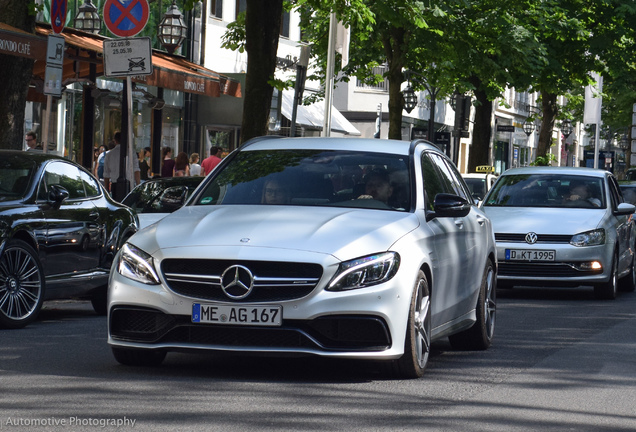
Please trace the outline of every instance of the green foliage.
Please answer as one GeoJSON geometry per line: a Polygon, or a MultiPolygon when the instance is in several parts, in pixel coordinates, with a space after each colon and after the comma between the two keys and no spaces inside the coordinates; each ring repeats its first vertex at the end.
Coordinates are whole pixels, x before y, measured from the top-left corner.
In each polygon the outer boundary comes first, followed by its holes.
{"type": "Polygon", "coordinates": [[[548,153],[544,156],[537,156],[535,160],[529,165],[534,166],[551,166],[552,162],[556,162],[557,160],[556,156],[552,153],[548,153]]]}
{"type": "Polygon", "coordinates": [[[221,47],[227,49],[244,53],[245,51],[246,32],[245,27],[245,12],[238,13],[237,20],[227,25],[226,31],[222,37],[222,42],[221,47]]]}

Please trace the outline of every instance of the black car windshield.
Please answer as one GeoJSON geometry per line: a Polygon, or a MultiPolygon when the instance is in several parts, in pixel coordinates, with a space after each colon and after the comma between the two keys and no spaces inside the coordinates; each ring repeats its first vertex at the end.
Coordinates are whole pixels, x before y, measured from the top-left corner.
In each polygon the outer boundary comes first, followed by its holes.
{"type": "Polygon", "coordinates": [[[270,150],[266,151],[241,151],[219,171],[203,191],[196,198],[194,205],[246,204],[308,206],[336,206],[406,211],[410,210],[410,177],[408,169],[408,157],[401,155],[347,151],[301,150],[270,150]]]}
{"type": "Polygon", "coordinates": [[[12,155],[0,160],[0,201],[16,200],[24,197],[27,192],[32,176],[35,171],[36,162],[23,157],[12,155]]]}
{"type": "Polygon", "coordinates": [[[153,180],[142,183],[126,196],[122,203],[127,206],[132,208],[136,213],[170,213],[176,209],[172,203],[170,197],[180,197],[184,200],[192,193],[203,179],[203,177],[178,177],[165,180],[161,179],[157,181],[153,180]]]}
{"type": "Polygon", "coordinates": [[[552,207],[559,208],[563,207],[584,208],[606,208],[606,200],[603,178],[570,175],[540,174],[520,174],[518,175],[506,175],[497,182],[484,202],[484,206],[523,207],[552,207]]]}

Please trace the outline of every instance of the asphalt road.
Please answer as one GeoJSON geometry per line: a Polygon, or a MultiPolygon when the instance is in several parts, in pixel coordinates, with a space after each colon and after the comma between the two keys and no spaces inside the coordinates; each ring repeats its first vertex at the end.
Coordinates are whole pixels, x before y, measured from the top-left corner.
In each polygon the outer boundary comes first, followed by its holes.
{"type": "Polygon", "coordinates": [[[160,368],[131,368],[117,364],[106,343],[106,319],[94,314],[88,302],[53,302],[46,304],[39,320],[24,330],[0,331],[0,431],[259,431],[263,430],[306,431],[402,431],[636,431],[636,293],[622,293],[616,301],[597,301],[589,289],[559,290],[517,289],[500,293],[495,344],[486,352],[456,352],[445,342],[436,343],[425,378],[417,380],[394,380],[386,375],[381,365],[356,361],[340,361],[311,358],[263,358],[181,354],[170,354],[160,368]]]}

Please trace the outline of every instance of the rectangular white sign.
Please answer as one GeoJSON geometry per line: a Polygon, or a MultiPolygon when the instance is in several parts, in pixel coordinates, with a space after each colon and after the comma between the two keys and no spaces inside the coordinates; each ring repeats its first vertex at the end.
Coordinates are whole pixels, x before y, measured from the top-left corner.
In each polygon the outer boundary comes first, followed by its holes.
{"type": "Polygon", "coordinates": [[[47,41],[47,50],[46,65],[63,66],[64,55],[65,39],[63,36],[49,35],[47,41]]]}
{"type": "Polygon", "coordinates": [[[46,65],[45,71],[44,94],[49,95],[60,97],[62,94],[62,84],[63,68],[60,66],[50,65],[46,65]]]}
{"type": "Polygon", "coordinates": [[[151,39],[148,37],[140,37],[136,38],[127,38],[109,39],[103,41],[103,51],[104,69],[106,77],[132,76],[141,75],[149,75],[153,73],[152,58],[151,39]]]}

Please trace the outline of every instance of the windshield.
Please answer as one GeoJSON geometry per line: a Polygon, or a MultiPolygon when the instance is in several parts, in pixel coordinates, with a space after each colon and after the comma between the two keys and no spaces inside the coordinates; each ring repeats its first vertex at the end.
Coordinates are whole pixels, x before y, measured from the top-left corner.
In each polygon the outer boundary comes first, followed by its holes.
{"type": "Polygon", "coordinates": [[[0,201],[16,200],[24,197],[31,182],[31,178],[35,169],[35,162],[25,158],[17,156],[9,156],[0,161],[0,201]]]}
{"type": "Polygon", "coordinates": [[[522,175],[506,175],[498,181],[486,198],[484,206],[523,207],[547,207],[606,208],[606,201],[603,178],[566,175],[542,174],[526,174],[522,175]]]}
{"type": "Polygon", "coordinates": [[[175,210],[174,205],[170,205],[170,200],[161,199],[167,196],[182,196],[184,201],[196,188],[203,179],[203,177],[192,177],[192,182],[188,177],[186,181],[181,182],[167,181],[148,181],[135,188],[122,202],[125,205],[132,208],[137,213],[170,213],[175,210]]]}
{"type": "Polygon", "coordinates": [[[408,157],[388,154],[342,151],[304,150],[278,150],[274,151],[240,151],[214,178],[196,198],[194,205],[247,204],[309,206],[337,206],[405,211],[410,210],[410,191],[408,165],[408,157]]]}

